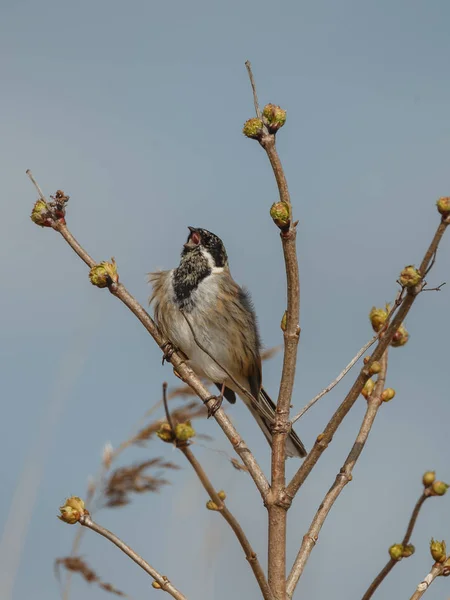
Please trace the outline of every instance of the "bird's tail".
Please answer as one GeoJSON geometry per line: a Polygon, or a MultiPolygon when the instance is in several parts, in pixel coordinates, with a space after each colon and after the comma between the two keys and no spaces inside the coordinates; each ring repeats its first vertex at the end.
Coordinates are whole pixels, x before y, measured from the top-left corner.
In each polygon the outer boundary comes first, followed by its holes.
{"type": "MultiPolygon", "coordinates": [[[[248,407],[261,429],[270,445],[272,447],[272,434],[271,430],[274,420],[276,406],[263,388],[261,388],[258,400],[261,407],[259,411],[255,406],[246,403],[248,407]]],[[[305,447],[293,429],[292,428],[286,439],[286,453],[287,457],[305,457],[307,454],[305,447]]]]}

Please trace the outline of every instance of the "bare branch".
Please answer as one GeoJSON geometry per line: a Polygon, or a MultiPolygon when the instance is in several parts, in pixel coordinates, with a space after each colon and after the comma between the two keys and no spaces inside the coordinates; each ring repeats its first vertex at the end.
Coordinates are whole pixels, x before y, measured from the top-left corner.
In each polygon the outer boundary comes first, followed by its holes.
{"type": "Polygon", "coordinates": [[[89,515],[86,514],[81,516],[79,520],[80,524],[92,530],[101,535],[117,546],[121,550],[156,581],[160,588],[168,593],[177,600],[186,600],[186,597],[171,584],[167,577],[162,575],[157,571],[138,554],[113,533],[94,522],[89,515]]]}
{"type": "Polygon", "coordinates": [[[394,559],[390,559],[379,573],[375,578],[367,590],[362,599],[362,600],[366,600],[372,597],[372,596],[382,582],[389,574],[398,562],[394,559]]]}
{"type": "MultiPolygon", "coordinates": [[[[426,499],[431,497],[429,491],[426,487],[424,491],[416,503],[408,524],[406,532],[402,541],[401,545],[405,546],[409,544],[419,513],[426,499]]],[[[369,600],[382,582],[390,572],[400,561],[391,558],[375,578],[365,593],[362,600],[369,600]]]]}
{"type": "MultiPolygon", "coordinates": [[[[213,416],[246,466],[263,498],[265,498],[269,488],[269,484],[262,470],[251,452],[222,408],[218,408],[213,416]]],[[[139,320],[156,342],[160,348],[164,348],[168,341],[162,335],[152,318],[120,282],[112,282],[108,287],[109,291],[123,302],[139,320]]],[[[183,356],[174,351],[168,359],[181,379],[192,388],[201,400],[211,409],[214,405],[214,400],[201,381],[187,365],[183,356]]],[[[51,227],[59,232],[69,245],[88,266],[92,268],[97,264],[83,248],[69,231],[64,220],[53,219],[51,227]]],[[[31,172],[27,171],[28,177],[32,178],[31,172]]],[[[46,201],[45,197],[40,192],[42,200],[46,201]]]]}
{"type": "Polygon", "coordinates": [[[428,489],[426,488],[423,493],[418,500],[414,508],[410,519],[408,523],[407,529],[404,537],[401,543],[403,546],[407,545],[410,541],[414,528],[416,524],[419,513],[424,503],[427,498],[431,497],[428,489]]]}
{"type": "MultiPolygon", "coordinates": [[[[391,342],[393,337],[409,312],[417,296],[421,291],[420,283],[419,286],[407,290],[396,313],[389,326],[380,339],[368,363],[362,369],[351,389],[327,425],[323,433],[319,435],[312,449],[289,484],[287,490],[288,495],[293,498],[317,462],[324,451],[332,440],[334,434],[358,398],[366,382],[370,376],[370,367],[372,363],[379,360],[391,342]]],[[[438,227],[431,243],[420,266],[420,273],[425,272],[436,251],[450,221],[442,220],[438,227]]]]}
{"type": "MultiPolygon", "coordinates": [[[[268,574],[269,584],[276,598],[284,598],[286,587],[286,523],[288,503],[283,502],[285,486],[286,437],[290,430],[289,413],[295,377],[298,344],[300,335],[299,317],[300,309],[300,288],[298,264],[296,250],[296,223],[292,223],[292,208],[288,186],[283,167],[276,148],[274,131],[272,132],[264,125],[262,134],[258,141],[268,156],[278,188],[280,201],[286,205],[289,215],[289,225],[281,230],[281,236],[285,265],[287,284],[287,298],[286,327],[284,333],[284,355],[282,372],[274,424],[272,434],[271,489],[266,502],[269,515],[269,561],[268,574]]],[[[255,107],[259,119],[261,114],[258,106],[256,88],[250,64],[247,60],[246,65],[252,87],[255,107]]]]}
{"type": "Polygon", "coordinates": [[[255,553],[240,524],[224,503],[216,491],[202,467],[190,449],[186,444],[180,444],[179,448],[183,453],[195,471],[201,483],[213,502],[217,506],[217,510],[228,523],[234,532],[239,542],[252,569],[261,591],[262,595],[265,600],[273,600],[274,598],[268,584],[263,570],[255,553]]]}
{"type": "Polygon", "coordinates": [[[373,392],[367,402],[367,409],[356,440],[333,484],[319,507],[307,533],[303,538],[303,541],[287,581],[287,596],[291,598],[317,540],[321,529],[331,509],[344,488],[352,479],[352,471],[366,443],[378,411],[382,403],[382,394],[385,383],[388,358],[386,349],[381,360],[381,369],[373,392]]]}
{"type": "Polygon", "coordinates": [[[79,257],[85,262],[85,264],[91,268],[97,264],[94,260],[82,247],[70,232],[65,224],[57,222],[53,228],[58,231],[79,257]]]}
{"type": "Polygon", "coordinates": [[[434,580],[443,573],[446,568],[444,564],[440,563],[435,563],[431,570],[419,585],[417,586],[416,590],[411,597],[410,600],[419,600],[427,590],[434,580]]]}

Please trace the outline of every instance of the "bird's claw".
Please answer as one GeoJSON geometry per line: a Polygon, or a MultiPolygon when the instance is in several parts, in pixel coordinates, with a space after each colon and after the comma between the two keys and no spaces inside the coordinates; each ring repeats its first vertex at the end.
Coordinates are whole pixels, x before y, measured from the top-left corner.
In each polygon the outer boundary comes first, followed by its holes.
{"type": "Polygon", "coordinates": [[[214,416],[221,406],[223,401],[223,397],[222,395],[216,396],[213,395],[208,398],[205,402],[205,403],[211,401],[209,400],[214,400],[214,403],[212,405],[208,405],[207,408],[208,413],[207,416],[208,419],[214,416]]]}
{"type": "Polygon", "coordinates": [[[164,365],[165,361],[170,361],[170,359],[175,351],[175,349],[170,341],[161,346],[163,353],[162,361],[162,365],[164,365]]]}

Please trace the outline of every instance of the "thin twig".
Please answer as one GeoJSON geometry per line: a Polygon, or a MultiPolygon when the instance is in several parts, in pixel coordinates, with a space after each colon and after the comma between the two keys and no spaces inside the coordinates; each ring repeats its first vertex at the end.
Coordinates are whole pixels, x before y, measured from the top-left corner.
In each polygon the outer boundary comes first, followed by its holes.
{"type": "Polygon", "coordinates": [[[47,202],[46,198],[43,193],[40,187],[34,177],[31,171],[28,169],[26,172],[27,175],[30,179],[34,185],[41,199],[47,202]]]}
{"type": "MultiPolygon", "coordinates": [[[[393,337],[406,317],[421,289],[420,283],[416,288],[411,288],[407,290],[396,313],[389,326],[380,339],[369,361],[361,370],[355,382],[345,398],[334,414],[323,432],[316,441],[312,449],[287,487],[287,494],[293,498],[331,441],[336,431],[358,398],[366,382],[370,376],[370,365],[374,362],[379,360],[391,342],[393,337]]],[[[449,223],[441,221],[430,245],[421,264],[420,271],[424,273],[436,250],[449,223]]]]}
{"type": "Polygon", "coordinates": [[[436,251],[433,255],[432,259],[423,276],[426,277],[429,272],[433,267],[435,263],[437,255],[436,251]]]}
{"type": "Polygon", "coordinates": [[[138,554],[113,533],[94,522],[89,515],[82,515],[79,521],[81,525],[87,527],[92,530],[101,535],[117,546],[121,550],[156,581],[162,589],[168,593],[177,600],[186,600],[185,596],[171,584],[167,577],[162,575],[157,571],[138,554]]]}
{"type": "Polygon", "coordinates": [[[293,424],[299,419],[319,400],[326,394],[332,390],[345,376],[351,369],[361,357],[378,339],[378,335],[375,335],[370,341],[366,343],[340,374],[325,388],[310,401],[306,405],[296,416],[291,419],[291,423],[293,424]]]}
{"type": "MultiPolygon", "coordinates": [[[[404,547],[409,544],[419,513],[426,499],[432,497],[426,487],[424,491],[416,503],[409,521],[406,532],[401,543],[404,547]]],[[[391,558],[374,579],[362,598],[362,600],[370,600],[377,589],[390,572],[400,561],[391,558]]]]}
{"type": "MultiPolygon", "coordinates": [[[[222,408],[218,408],[214,414],[215,419],[231,443],[234,449],[243,461],[263,498],[265,498],[269,489],[269,484],[262,470],[251,452],[222,408]]],[[[111,293],[122,301],[138,319],[144,327],[153,338],[160,348],[164,348],[168,340],[164,338],[156,324],[147,312],[121,283],[111,283],[108,289],[111,293]]],[[[174,351],[168,360],[183,381],[190,386],[207,407],[213,408],[214,402],[209,392],[200,380],[185,362],[185,358],[178,353],[174,351]]],[[[97,264],[91,256],[87,253],[70,232],[65,223],[60,220],[53,220],[52,225],[53,229],[59,232],[76,254],[91,268],[97,264]]],[[[31,172],[27,171],[28,176],[34,181],[31,172]]],[[[42,199],[47,201],[42,194],[42,199]]]]}
{"type": "Polygon", "coordinates": [[[399,561],[395,560],[391,558],[381,570],[370,585],[363,597],[362,600],[370,599],[382,582],[389,574],[395,566],[399,561]]]}
{"type": "Polygon", "coordinates": [[[162,386],[163,396],[163,402],[167,421],[170,427],[173,434],[175,433],[175,429],[174,426],[168,406],[167,395],[167,389],[168,385],[167,382],[163,382],[162,386]]]}
{"type": "Polygon", "coordinates": [[[381,360],[381,369],[373,392],[367,402],[367,409],[357,437],[340,471],[317,511],[307,533],[303,538],[301,547],[295,560],[287,581],[287,596],[291,598],[317,540],[322,527],[331,509],[344,488],[352,479],[352,471],[365,446],[378,411],[382,403],[382,393],[384,388],[387,370],[388,356],[388,351],[386,350],[381,360]]]}
{"type": "Polygon", "coordinates": [[[414,528],[416,524],[419,513],[424,503],[427,498],[431,497],[429,492],[426,488],[423,493],[418,500],[414,508],[410,519],[407,528],[405,535],[401,543],[404,546],[409,544],[414,528]]]}
{"type": "Polygon", "coordinates": [[[256,88],[250,62],[248,59],[245,63],[252,88],[253,96],[255,110],[257,117],[261,119],[261,112],[259,106],[256,88]]]}
{"type": "Polygon", "coordinates": [[[186,444],[178,446],[195,471],[201,483],[211,499],[217,507],[218,511],[228,523],[234,532],[239,542],[252,569],[261,591],[262,595],[265,600],[275,600],[269,587],[263,570],[253,549],[240,524],[221,499],[209,479],[201,465],[190,449],[186,444]]]}
{"type": "Polygon", "coordinates": [[[426,287],[422,289],[422,292],[431,291],[441,291],[442,287],[447,284],[444,282],[439,285],[435,287],[431,288],[426,288],[426,287]]]}
{"type": "Polygon", "coordinates": [[[401,288],[398,293],[392,307],[390,309],[384,326],[380,332],[373,336],[373,338],[367,342],[334,381],[332,382],[316,396],[290,421],[293,424],[299,419],[319,400],[327,393],[330,391],[340,382],[356,363],[359,359],[382,335],[387,328],[393,315],[401,303],[405,288],[401,288]]]}
{"type": "Polygon", "coordinates": [[[411,597],[410,600],[419,600],[427,590],[432,583],[436,578],[442,574],[446,567],[441,563],[435,563],[431,570],[419,585],[417,586],[416,590],[411,597]]]}
{"type": "Polygon", "coordinates": [[[440,241],[449,223],[447,220],[442,220],[438,227],[437,231],[434,237],[432,242],[427,250],[419,268],[419,272],[420,272],[424,278],[425,274],[429,272],[429,270],[436,260],[438,247],[440,241]]]}

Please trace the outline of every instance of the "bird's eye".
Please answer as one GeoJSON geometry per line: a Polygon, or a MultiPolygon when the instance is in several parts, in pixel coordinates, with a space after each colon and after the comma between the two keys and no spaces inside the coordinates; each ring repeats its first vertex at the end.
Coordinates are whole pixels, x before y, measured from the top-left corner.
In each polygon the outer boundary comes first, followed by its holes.
{"type": "Polygon", "coordinates": [[[194,231],[191,235],[190,240],[193,244],[198,245],[201,243],[201,238],[199,233],[194,231]]]}

